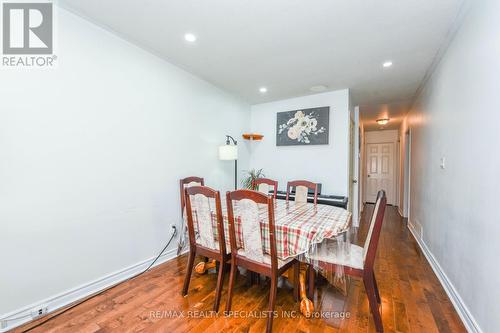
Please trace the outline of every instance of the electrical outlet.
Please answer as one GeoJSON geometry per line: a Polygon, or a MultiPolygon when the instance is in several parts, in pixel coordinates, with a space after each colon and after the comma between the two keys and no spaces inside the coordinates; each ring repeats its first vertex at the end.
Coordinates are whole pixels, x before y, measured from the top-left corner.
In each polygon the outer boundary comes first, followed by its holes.
{"type": "Polygon", "coordinates": [[[35,319],[40,317],[48,313],[48,307],[45,305],[43,305],[36,308],[33,308],[31,311],[31,315],[32,319],[35,319]]]}
{"type": "Polygon", "coordinates": [[[177,230],[177,226],[176,225],[172,223],[171,226],[172,231],[174,234],[174,236],[177,236],[178,232],[177,230]]]}

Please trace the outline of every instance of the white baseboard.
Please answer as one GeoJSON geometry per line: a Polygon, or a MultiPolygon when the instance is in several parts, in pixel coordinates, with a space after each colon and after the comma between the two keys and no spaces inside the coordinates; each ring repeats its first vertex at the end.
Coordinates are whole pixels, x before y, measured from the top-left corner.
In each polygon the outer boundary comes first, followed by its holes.
{"type": "MultiPolygon", "coordinates": [[[[112,286],[118,284],[139,273],[146,269],[157,256],[151,258],[138,263],[93,281],[54,296],[45,299],[9,313],[0,315],[0,322],[6,326],[1,325],[0,332],[5,332],[19,326],[29,322],[33,320],[31,316],[31,310],[43,305],[48,307],[48,313],[50,313],[67,306],[79,300],[87,297],[112,286]]],[[[159,265],[177,257],[177,246],[165,252],[152,267],[159,265]]],[[[188,252],[187,248],[182,254],[188,252]]]]}
{"type": "Polygon", "coordinates": [[[421,249],[423,253],[433,270],[451,301],[455,309],[459,315],[468,332],[475,333],[482,333],[482,330],[460,296],[432,253],[423,240],[418,235],[412,224],[408,221],[408,228],[421,249]]]}

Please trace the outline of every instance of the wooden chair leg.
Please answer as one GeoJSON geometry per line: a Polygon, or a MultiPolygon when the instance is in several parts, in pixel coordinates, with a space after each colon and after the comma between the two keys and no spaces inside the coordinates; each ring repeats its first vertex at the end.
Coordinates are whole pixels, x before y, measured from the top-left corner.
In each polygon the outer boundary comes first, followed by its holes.
{"type": "Polygon", "coordinates": [[[191,276],[194,264],[196,254],[197,253],[193,250],[189,252],[189,254],[188,261],[186,270],[186,274],[182,291],[182,295],[185,296],[187,295],[191,276]]]}
{"type": "Polygon", "coordinates": [[[271,279],[270,291],[269,306],[269,316],[267,320],[267,322],[266,333],[271,333],[272,331],[272,327],[274,314],[273,314],[275,306],[276,297],[277,291],[277,283],[278,281],[277,276],[272,276],[271,279]]]}
{"type": "Polygon", "coordinates": [[[252,286],[253,282],[253,275],[254,273],[248,270],[247,269],[246,280],[246,285],[249,289],[252,286]]]}
{"type": "Polygon", "coordinates": [[[309,265],[308,270],[308,290],[307,297],[312,301],[314,300],[315,278],[315,272],[313,267],[311,266],[313,265],[309,265]]]}
{"type": "Polygon", "coordinates": [[[373,271],[373,283],[376,297],[378,305],[379,304],[381,304],[381,298],[380,296],[378,287],[377,282],[375,277],[375,273],[373,271]]]}
{"type": "Polygon", "coordinates": [[[251,277],[251,286],[252,286],[256,283],[257,279],[257,275],[259,275],[255,272],[252,272],[251,277]]]}
{"type": "Polygon", "coordinates": [[[234,283],[236,275],[236,269],[237,269],[236,265],[234,261],[231,261],[231,265],[229,281],[228,292],[226,307],[226,312],[229,312],[231,309],[232,296],[233,292],[234,283]]]}
{"type": "Polygon", "coordinates": [[[294,266],[294,286],[293,284],[294,290],[294,299],[296,302],[299,301],[299,284],[300,266],[300,262],[296,262],[294,266]]]}
{"type": "Polygon", "coordinates": [[[226,267],[226,263],[222,262],[220,262],[219,267],[217,283],[216,289],[215,298],[213,309],[213,311],[218,312],[219,308],[220,300],[223,287],[224,277],[226,267]]]}
{"type": "Polygon", "coordinates": [[[370,309],[375,323],[376,331],[379,332],[383,332],[383,326],[381,316],[379,309],[379,305],[376,298],[374,285],[373,282],[373,277],[368,275],[363,277],[363,280],[366,292],[369,302],[370,309]]]}

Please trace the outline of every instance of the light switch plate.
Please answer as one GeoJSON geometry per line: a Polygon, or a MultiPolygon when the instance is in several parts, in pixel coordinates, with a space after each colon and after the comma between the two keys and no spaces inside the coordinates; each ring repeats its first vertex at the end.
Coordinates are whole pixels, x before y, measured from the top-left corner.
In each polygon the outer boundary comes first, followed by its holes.
{"type": "Polygon", "coordinates": [[[440,167],[441,169],[445,169],[446,167],[446,161],[445,157],[441,157],[440,162],[440,167]]]}

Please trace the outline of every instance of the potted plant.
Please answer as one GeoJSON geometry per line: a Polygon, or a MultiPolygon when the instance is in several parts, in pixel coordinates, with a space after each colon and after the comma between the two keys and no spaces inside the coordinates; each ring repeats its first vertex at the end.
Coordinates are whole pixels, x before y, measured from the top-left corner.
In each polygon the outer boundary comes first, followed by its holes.
{"type": "Polygon", "coordinates": [[[245,175],[241,182],[243,187],[247,189],[253,190],[257,190],[257,186],[254,186],[254,182],[255,180],[260,178],[264,178],[265,176],[263,172],[263,169],[250,169],[252,170],[245,171],[245,175]]]}

